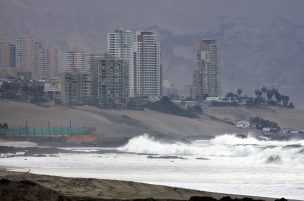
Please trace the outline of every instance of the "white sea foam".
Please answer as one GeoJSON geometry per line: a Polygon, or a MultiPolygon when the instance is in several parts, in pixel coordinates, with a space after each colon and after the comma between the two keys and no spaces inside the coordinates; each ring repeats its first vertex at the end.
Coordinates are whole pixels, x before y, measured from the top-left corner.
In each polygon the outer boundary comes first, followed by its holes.
{"type": "Polygon", "coordinates": [[[189,143],[175,142],[162,142],[146,134],[130,139],[126,145],[114,149],[112,153],[107,152],[101,155],[95,152],[104,148],[65,148],[71,150],[82,151],[68,154],[59,154],[55,157],[16,157],[0,158],[0,164],[6,167],[15,167],[14,170],[25,171],[29,169],[34,173],[76,177],[89,177],[111,179],[127,180],[202,190],[218,192],[253,195],[304,200],[304,177],[300,176],[304,173],[304,153],[303,140],[281,141],[262,140],[249,135],[243,139],[232,134],[221,135],[209,140],[197,140],[189,143]],[[178,157],[165,159],[151,159],[147,155],[131,154],[129,153],[140,153],[176,156],[182,156],[183,160],[178,157]],[[200,160],[196,158],[207,158],[210,160],[200,160]],[[118,150],[128,153],[115,152],[118,150]]]}
{"type": "Polygon", "coordinates": [[[159,141],[152,137],[146,134],[130,139],[127,144],[117,149],[117,150],[125,152],[150,154],[169,155],[199,156],[202,156],[207,158],[215,156],[222,157],[228,156],[237,157],[245,157],[249,160],[253,160],[263,162],[270,156],[277,155],[283,159],[290,160],[296,158],[303,158],[303,154],[301,152],[304,142],[303,140],[279,141],[272,141],[260,140],[249,134],[247,137],[242,138],[232,134],[225,134],[214,138],[210,140],[197,140],[190,143],[174,142],[172,143],[159,141]]]}

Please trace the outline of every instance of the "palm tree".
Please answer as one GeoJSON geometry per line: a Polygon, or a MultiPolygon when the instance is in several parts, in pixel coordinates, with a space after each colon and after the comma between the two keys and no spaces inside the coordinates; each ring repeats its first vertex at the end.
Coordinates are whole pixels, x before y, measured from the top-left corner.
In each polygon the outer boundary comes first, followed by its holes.
{"type": "Polygon", "coordinates": [[[261,89],[263,93],[264,97],[265,101],[266,99],[266,95],[267,89],[264,85],[261,89]]]}
{"type": "Polygon", "coordinates": [[[272,100],[273,95],[273,91],[271,89],[267,89],[266,93],[268,100],[268,101],[272,100]]]}
{"type": "Polygon", "coordinates": [[[240,97],[242,93],[242,89],[240,88],[236,90],[238,91],[237,92],[239,96],[240,97]]]}
{"type": "Polygon", "coordinates": [[[256,96],[260,97],[262,95],[262,91],[260,89],[256,89],[255,92],[256,96]]]}
{"type": "Polygon", "coordinates": [[[279,103],[280,105],[280,103],[282,100],[282,96],[279,92],[278,89],[274,88],[273,87],[273,92],[276,100],[278,105],[279,103]]]}
{"type": "Polygon", "coordinates": [[[294,105],[291,101],[288,106],[288,107],[293,109],[294,107],[294,105]]]}
{"type": "Polygon", "coordinates": [[[233,92],[228,92],[226,95],[226,97],[234,97],[234,96],[233,92]]]}
{"type": "Polygon", "coordinates": [[[287,107],[288,105],[289,100],[289,96],[287,96],[283,95],[281,98],[284,106],[287,107]]]}

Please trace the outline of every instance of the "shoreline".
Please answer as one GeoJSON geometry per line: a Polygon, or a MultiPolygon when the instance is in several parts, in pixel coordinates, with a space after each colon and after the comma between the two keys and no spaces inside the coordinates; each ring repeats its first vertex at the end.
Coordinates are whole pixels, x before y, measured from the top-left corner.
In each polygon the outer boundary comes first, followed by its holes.
{"type": "MultiPolygon", "coordinates": [[[[148,164],[153,166],[154,163],[165,164],[165,171],[169,167],[170,170],[157,181],[161,181],[162,178],[174,181],[179,181],[174,179],[180,176],[172,177],[171,173],[175,171],[174,164],[181,165],[183,178],[178,182],[155,182],[156,184],[203,190],[229,193],[275,197],[284,196],[291,199],[298,199],[302,198],[302,191],[296,192],[299,186],[299,190],[303,185],[303,180],[292,174],[287,175],[294,179],[288,180],[293,183],[293,188],[279,188],[281,193],[268,193],[277,191],[273,188],[268,188],[268,186],[260,187],[262,193],[254,189],[249,190],[251,186],[246,187],[242,189],[240,180],[234,178],[224,173],[222,178],[232,178],[230,184],[237,184],[225,189],[219,188],[209,188],[213,184],[213,180],[208,181],[208,179],[218,178],[208,176],[209,171],[204,171],[204,167],[215,167],[211,173],[218,175],[222,168],[217,168],[216,157],[214,161],[212,156],[198,155],[194,151],[193,155],[189,156],[176,153],[154,153],[153,150],[145,153],[131,149],[100,149],[92,147],[84,148],[79,148],[67,147],[63,148],[57,147],[18,147],[0,146],[0,156],[2,168],[9,170],[20,172],[26,172],[32,168],[31,172],[38,174],[50,174],[59,176],[72,177],[111,179],[118,179],[149,183],[153,177],[143,179],[136,179],[140,169],[148,164]],[[135,163],[140,167],[135,171],[130,170],[126,175],[115,168],[126,170],[130,167],[125,161],[131,161],[137,159],[142,162],[135,163]],[[197,171],[203,171],[198,175],[202,175],[198,181],[196,186],[188,185],[198,178],[191,173],[197,171]],[[86,170],[86,166],[91,167],[90,171],[74,171],[75,168],[81,167],[86,170]],[[59,165],[54,166],[52,164],[61,164],[70,169],[61,169],[59,165]],[[74,161],[82,161],[79,165],[75,166],[69,164],[74,164],[74,161]],[[193,164],[190,169],[185,168],[189,163],[193,164]],[[44,164],[41,168],[35,169],[36,165],[44,164]],[[204,184],[203,188],[198,186],[204,184]],[[191,168],[196,166],[196,170],[191,168]],[[110,177],[110,173],[115,175],[110,177]],[[102,154],[110,154],[108,156],[102,154]]],[[[274,165],[279,168],[281,164],[284,171],[285,158],[280,156],[264,154],[266,157],[259,161],[266,168],[274,165]]],[[[282,145],[282,150],[298,149],[303,148],[291,141],[291,144],[286,144],[282,145]]],[[[260,173],[263,173],[263,168],[256,166],[256,178],[263,178],[260,173]]],[[[245,166],[246,178],[251,172],[255,166],[252,162],[252,166],[245,166]]],[[[281,183],[279,180],[270,178],[271,184],[275,185],[281,183]]],[[[251,183],[262,186],[269,181],[263,179],[264,182],[251,183]]],[[[226,180],[220,180],[214,183],[220,185],[224,184],[226,180]]],[[[224,158],[220,160],[220,164],[226,164],[224,158]]],[[[131,147],[141,146],[138,143],[131,147]]],[[[279,171],[280,175],[276,174],[280,177],[283,172],[279,171]]],[[[149,171],[143,171],[141,172],[149,173],[149,171]]],[[[237,141],[235,143],[243,144],[237,141]]],[[[224,138],[220,140],[228,140],[224,138]]],[[[241,159],[240,164],[244,160],[241,159]]],[[[235,168],[231,170],[239,170],[235,168]]],[[[237,167],[244,167],[237,165],[237,167]]],[[[157,171],[162,169],[158,168],[157,171]]],[[[252,182],[251,179],[248,183],[252,182]]]]}
{"type": "MultiPolygon", "coordinates": [[[[43,193],[51,192],[52,194],[57,193],[59,197],[62,196],[71,201],[82,200],[125,200],[144,199],[165,200],[189,200],[192,196],[205,197],[210,197],[215,200],[219,200],[227,196],[233,199],[238,198],[236,199],[251,198],[252,200],[259,200],[272,201],[280,199],[243,195],[238,195],[200,191],[196,190],[172,187],[142,183],[130,181],[113,180],[103,179],[84,178],[64,177],[44,175],[35,174],[24,172],[17,172],[0,170],[0,191],[9,183],[11,187],[11,192],[16,191],[17,194],[18,192],[17,186],[21,184],[30,192],[32,187],[38,188],[38,194],[43,193]]],[[[3,200],[7,199],[2,197],[3,200]]]]}

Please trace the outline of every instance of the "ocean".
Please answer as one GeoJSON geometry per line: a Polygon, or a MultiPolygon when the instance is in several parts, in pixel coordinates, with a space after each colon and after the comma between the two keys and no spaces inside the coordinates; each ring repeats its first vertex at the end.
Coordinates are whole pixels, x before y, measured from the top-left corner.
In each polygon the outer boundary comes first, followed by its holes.
{"type": "Polygon", "coordinates": [[[209,140],[196,140],[189,142],[165,142],[155,139],[147,134],[130,139],[125,146],[109,148],[98,147],[62,148],[73,151],[73,153],[55,154],[44,157],[27,157],[23,156],[5,157],[0,158],[0,165],[18,171],[30,171],[34,173],[73,177],[84,177],[133,181],[194,189],[215,192],[261,196],[304,200],[304,140],[275,141],[266,139],[258,139],[250,135],[241,138],[231,134],[221,135],[209,140]]]}

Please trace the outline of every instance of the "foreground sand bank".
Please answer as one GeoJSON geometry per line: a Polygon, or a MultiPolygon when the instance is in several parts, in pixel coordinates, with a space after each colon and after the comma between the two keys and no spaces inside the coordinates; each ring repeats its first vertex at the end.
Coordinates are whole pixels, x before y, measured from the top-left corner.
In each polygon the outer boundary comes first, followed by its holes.
{"type": "MultiPolygon", "coordinates": [[[[0,197],[2,201],[10,200],[14,200],[22,198],[31,201],[42,199],[46,201],[67,200],[74,201],[79,200],[124,200],[145,199],[152,198],[158,200],[189,200],[191,197],[196,196],[202,197],[207,196],[216,199],[221,199],[226,196],[231,196],[229,197],[241,199],[249,196],[222,194],[177,188],[139,183],[127,181],[107,180],[96,179],[70,178],[31,174],[32,173],[25,173],[5,171],[1,170],[0,173],[0,197]]],[[[255,200],[264,200],[269,201],[276,200],[271,198],[250,197],[255,200]]]]}

